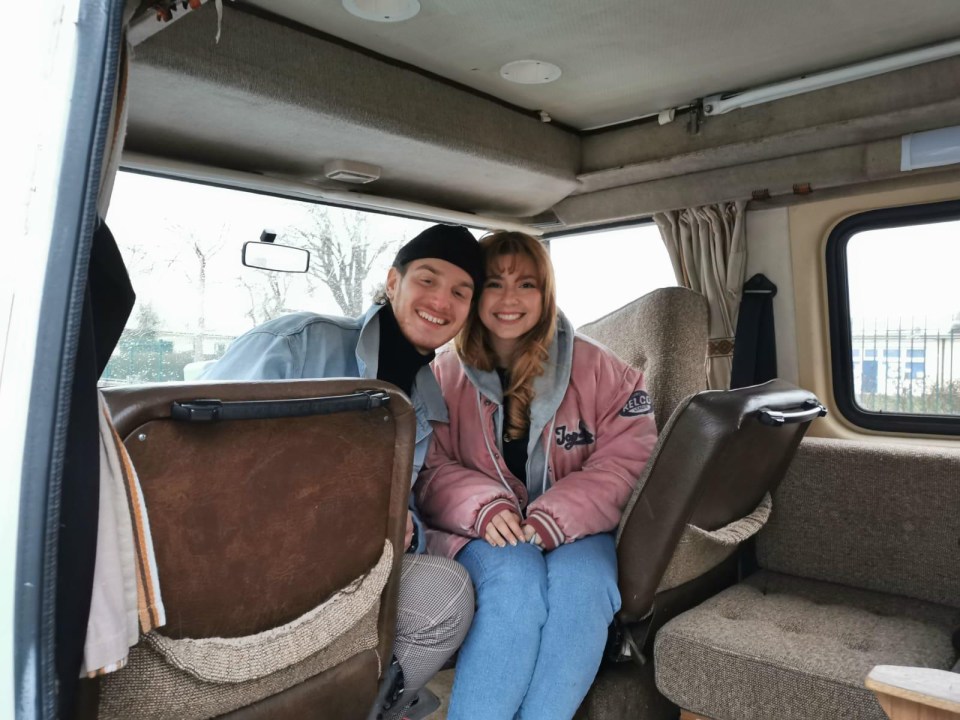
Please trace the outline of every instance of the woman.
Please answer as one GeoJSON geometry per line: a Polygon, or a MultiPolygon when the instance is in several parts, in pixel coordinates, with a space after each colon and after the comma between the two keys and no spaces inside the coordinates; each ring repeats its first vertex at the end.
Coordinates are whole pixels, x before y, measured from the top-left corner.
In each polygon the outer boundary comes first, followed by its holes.
{"type": "Polygon", "coordinates": [[[448,719],[571,718],[587,692],[599,666],[609,625],[620,605],[613,530],[655,443],[656,430],[642,375],[590,340],[576,335],[569,321],[556,310],[553,270],[546,249],[534,237],[504,231],[482,239],[488,275],[478,303],[456,341],[456,352],[441,353],[434,365],[449,410],[450,424],[437,424],[433,445],[417,485],[419,505],[429,526],[430,551],[454,557],[468,569],[478,595],[475,619],[460,652],[448,719]]]}

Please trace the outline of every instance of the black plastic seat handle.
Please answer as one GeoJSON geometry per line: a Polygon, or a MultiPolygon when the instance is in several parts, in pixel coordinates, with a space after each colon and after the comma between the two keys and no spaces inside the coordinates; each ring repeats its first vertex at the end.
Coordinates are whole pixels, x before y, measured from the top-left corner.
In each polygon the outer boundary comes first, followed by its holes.
{"type": "Polygon", "coordinates": [[[270,419],[324,415],[344,412],[367,411],[385,406],[390,398],[388,393],[381,391],[360,391],[347,395],[279,400],[223,401],[216,399],[200,399],[183,402],[174,401],[171,405],[171,418],[178,421],[193,422],[203,422],[270,419]]]}

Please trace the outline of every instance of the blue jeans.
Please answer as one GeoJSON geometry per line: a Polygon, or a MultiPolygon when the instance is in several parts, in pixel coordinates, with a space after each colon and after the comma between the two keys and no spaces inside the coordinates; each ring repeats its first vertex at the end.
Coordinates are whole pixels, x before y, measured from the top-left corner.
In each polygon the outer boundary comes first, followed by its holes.
{"type": "Polygon", "coordinates": [[[610,623],[620,607],[614,539],[609,533],[583,538],[546,553],[527,543],[497,548],[482,540],[473,540],[455,557],[471,575],[477,597],[474,621],[460,650],[449,711],[448,720],[535,720],[560,720],[572,718],[591,685],[600,665],[610,623]]]}

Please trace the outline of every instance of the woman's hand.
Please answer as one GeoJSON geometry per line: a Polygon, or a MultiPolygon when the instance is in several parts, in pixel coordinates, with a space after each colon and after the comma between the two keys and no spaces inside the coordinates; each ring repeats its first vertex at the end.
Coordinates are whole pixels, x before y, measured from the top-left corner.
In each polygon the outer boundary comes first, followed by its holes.
{"type": "Polygon", "coordinates": [[[485,539],[490,545],[498,547],[505,547],[508,542],[512,545],[517,545],[518,542],[524,542],[524,532],[520,524],[520,516],[514,511],[507,509],[500,511],[488,524],[485,533],[485,539]]]}
{"type": "Polygon", "coordinates": [[[534,544],[539,547],[542,547],[542,543],[539,534],[530,526],[525,524],[522,528],[525,540],[527,542],[534,544]]]}

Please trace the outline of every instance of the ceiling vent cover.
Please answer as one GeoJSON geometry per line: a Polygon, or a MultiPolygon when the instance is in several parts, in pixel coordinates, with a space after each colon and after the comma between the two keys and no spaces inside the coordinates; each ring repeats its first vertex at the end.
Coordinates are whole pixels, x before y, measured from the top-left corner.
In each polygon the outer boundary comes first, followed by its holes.
{"type": "Polygon", "coordinates": [[[382,170],[379,166],[347,160],[334,160],[325,164],[323,170],[325,177],[331,180],[355,184],[365,184],[379,179],[382,170]]]}

